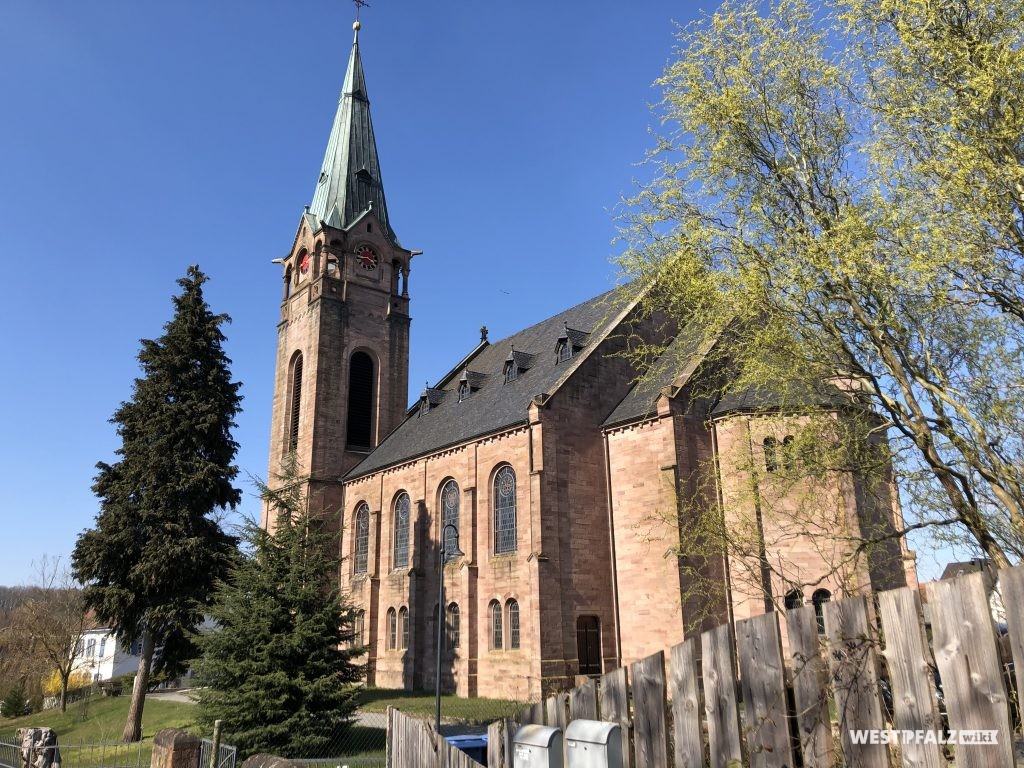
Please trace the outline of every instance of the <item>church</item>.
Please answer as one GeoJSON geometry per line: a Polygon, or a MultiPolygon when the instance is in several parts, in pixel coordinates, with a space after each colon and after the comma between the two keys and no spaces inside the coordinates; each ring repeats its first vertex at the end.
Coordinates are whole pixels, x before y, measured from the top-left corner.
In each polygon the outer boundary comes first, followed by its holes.
{"type": "Polygon", "coordinates": [[[311,202],[302,215],[283,270],[270,447],[271,478],[291,451],[307,479],[310,513],[327,518],[340,534],[340,587],[357,609],[356,642],[366,648],[367,682],[384,688],[433,688],[439,621],[443,621],[443,686],[462,695],[534,700],[571,684],[578,675],[598,675],[678,643],[686,633],[792,604],[820,604],[834,595],[915,583],[913,555],[898,536],[861,558],[844,559],[843,543],[868,529],[898,530],[902,525],[895,491],[847,473],[813,490],[821,532],[786,527],[790,491],[779,486],[771,513],[746,497],[752,461],[771,474],[786,462],[784,447],[797,414],[766,415],[746,397],[708,399],[694,383],[710,374],[703,362],[707,351],[678,330],[644,315],[627,289],[614,289],[497,341],[482,328],[479,342],[409,405],[410,267],[418,252],[401,246],[387,207],[356,25],[343,88],[311,202]],[[696,497],[731,525],[756,516],[759,545],[753,566],[746,551],[693,557],[683,500],[696,497]],[[666,347],[665,361],[640,378],[625,345],[635,338],[666,347]],[[445,604],[438,605],[441,542],[452,557],[444,567],[445,604]],[[697,488],[694,477],[717,466],[715,482],[697,488]],[[715,589],[691,590],[696,573],[715,589]]]}

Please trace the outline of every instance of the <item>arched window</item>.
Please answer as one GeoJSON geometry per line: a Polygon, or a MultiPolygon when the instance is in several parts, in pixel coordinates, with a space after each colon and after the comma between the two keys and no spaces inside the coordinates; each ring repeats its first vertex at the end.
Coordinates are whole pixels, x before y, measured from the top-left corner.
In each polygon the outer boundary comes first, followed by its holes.
{"type": "Polygon", "coordinates": [[[292,275],[293,273],[292,268],[289,264],[285,271],[284,280],[284,299],[290,298],[292,291],[292,275]]]}
{"type": "Polygon", "coordinates": [[[374,362],[366,352],[358,351],[352,355],[350,362],[348,400],[348,420],[346,436],[347,447],[366,449],[372,448],[374,401],[374,362]]]}
{"type": "Polygon", "coordinates": [[[442,487],[440,495],[442,511],[442,529],[444,533],[444,553],[454,552],[459,532],[460,498],[460,491],[456,481],[449,479],[442,487]],[[454,528],[448,528],[450,524],[454,528]]]}
{"type": "Polygon", "coordinates": [[[824,636],[825,632],[825,624],[823,610],[823,605],[831,600],[831,594],[829,590],[825,589],[817,589],[812,596],[812,602],[814,609],[817,623],[818,633],[824,636]]]}
{"type": "Polygon", "coordinates": [[[520,648],[520,620],[519,605],[515,599],[507,601],[509,644],[509,649],[516,650],[520,648]]]}
{"type": "Polygon", "coordinates": [[[450,649],[458,648],[460,643],[460,613],[459,606],[454,602],[449,604],[447,611],[447,647],[450,649]]]}
{"type": "Polygon", "coordinates": [[[410,499],[408,493],[402,492],[396,499],[394,507],[393,567],[393,569],[408,568],[409,558],[410,499]]]}
{"type": "Polygon", "coordinates": [[[289,415],[288,451],[295,451],[298,443],[301,406],[302,380],[303,370],[303,357],[301,352],[296,354],[292,362],[291,379],[291,399],[289,415]]]}
{"type": "Polygon", "coordinates": [[[791,471],[794,467],[794,438],[791,434],[784,437],[782,444],[782,465],[787,471],[791,471]]]}
{"type": "Polygon", "coordinates": [[[491,626],[491,648],[495,650],[501,650],[503,646],[502,610],[501,605],[498,601],[492,601],[489,606],[491,626]]]}
{"type": "Polygon", "coordinates": [[[366,574],[368,569],[369,522],[369,509],[367,503],[362,503],[357,507],[355,519],[354,573],[357,575],[366,574]]]}
{"type": "Polygon", "coordinates": [[[777,440],[773,437],[766,437],[763,442],[765,461],[765,467],[767,471],[772,473],[777,471],[779,466],[778,461],[778,445],[777,440]]]}
{"type": "Polygon", "coordinates": [[[514,470],[506,464],[495,475],[493,486],[494,508],[494,550],[495,554],[514,552],[517,547],[516,516],[516,479],[514,470]]]}
{"type": "Polygon", "coordinates": [[[789,610],[801,607],[803,604],[803,595],[801,591],[795,589],[788,592],[785,597],[784,602],[785,609],[789,610]]]}
{"type": "Polygon", "coordinates": [[[394,608],[389,608],[387,612],[387,650],[395,650],[397,647],[397,627],[396,612],[394,608]]]}
{"type": "Polygon", "coordinates": [[[402,607],[399,611],[398,617],[400,633],[400,648],[404,650],[408,648],[409,642],[409,612],[406,607],[402,607]]]}

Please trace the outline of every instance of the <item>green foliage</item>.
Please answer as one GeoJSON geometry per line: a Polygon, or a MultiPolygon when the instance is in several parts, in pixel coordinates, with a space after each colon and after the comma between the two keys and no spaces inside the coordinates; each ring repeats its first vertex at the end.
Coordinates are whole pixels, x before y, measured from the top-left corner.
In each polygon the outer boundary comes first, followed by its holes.
{"type": "Polygon", "coordinates": [[[31,714],[31,705],[25,690],[24,685],[19,685],[9,690],[8,692],[0,702],[0,713],[3,717],[11,719],[25,716],[31,714]]]}
{"type": "Polygon", "coordinates": [[[206,276],[193,265],[179,282],[183,292],[173,298],[174,314],[158,340],[143,340],[138,358],[143,373],[134,383],[132,399],[121,404],[112,418],[122,443],[115,464],[100,463],[93,489],[101,503],[94,527],[80,534],[72,559],[75,576],[85,584],[84,599],[100,621],[112,625],[124,643],[149,634],[160,649],[154,667],[177,673],[195,653],[189,634],[200,624],[218,578],[225,574],[236,541],[222,530],[215,513],[238,504],[240,492],[232,484],[238,470],[232,463],[238,446],[230,435],[240,405],[239,383],[232,382],[221,327],[229,318],[211,313],[202,293],[206,276]]]}
{"type": "Polygon", "coordinates": [[[215,719],[223,719],[226,739],[246,755],[262,751],[293,757],[319,755],[349,727],[363,668],[354,659],[363,649],[352,647],[354,610],[342,600],[337,588],[337,539],[321,519],[308,516],[304,493],[305,481],[297,474],[295,456],[288,457],[274,489],[261,487],[273,524],[272,534],[251,523],[242,532],[247,551],[237,558],[226,581],[218,588],[216,605],[210,613],[217,626],[198,638],[203,652],[197,667],[199,685],[198,721],[210,727],[215,719]]]}
{"type": "Polygon", "coordinates": [[[991,1],[777,0],[766,7],[752,0],[738,0],[680,31],[678,55],[658,82],[665,94],[658,108],[666,130],[649,158],[657,177],[628,202],[623,225],[628,248],[620,263],[649,311],[667,313],[715,347],[709,359],[736,374],[727,388],[736,393],[761,388],[775,392],[760,411],[807,412],[845,400],[851,434],[831,443],[840,454],[816,451],[829,464],[872,473],[880,484],[891,460],[914,528],[928,529],[935,538],[968,544],[1002,565],[1024,554],[1024,308],[1024,6],[991,1]],[[853,456],[848,447],[860,442],[873,449],[853,456]]]}

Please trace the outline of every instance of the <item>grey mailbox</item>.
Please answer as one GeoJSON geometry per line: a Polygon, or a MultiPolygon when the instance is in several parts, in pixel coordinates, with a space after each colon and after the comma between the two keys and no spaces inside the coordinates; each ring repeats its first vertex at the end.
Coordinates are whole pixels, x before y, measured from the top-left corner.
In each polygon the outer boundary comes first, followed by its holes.
{"type": "Polygon", "coordinates": [[[567,727],[565,735],[567,762],[567,768],[623,768],[622,750],[621,731],[618,724],[591,720],[573,720],[567,727]]]}
{"type": "Polygon", "coordinates": [[[561,730],[557,728],[530,724],[521,727],[515,734],[513,741],[513,768],[563,768],[563,742],[561,730]]]}

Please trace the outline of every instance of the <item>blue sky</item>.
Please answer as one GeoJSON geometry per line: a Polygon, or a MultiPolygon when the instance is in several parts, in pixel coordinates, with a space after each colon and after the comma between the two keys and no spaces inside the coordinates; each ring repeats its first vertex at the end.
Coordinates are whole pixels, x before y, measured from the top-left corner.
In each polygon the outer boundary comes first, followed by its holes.
{"type": "MultiPolygon", "coordinates": [[[[7,276],[6,298],[0,303],[6,370],[0,381],[3,434],[0,462],[0,585],[31,579],[31,561],[45,555],[67,555],[98,509],[90,488],[97,460],[111,460],[118,441],[108,417],[130,393],[139,338],[160,335],[177,279],[195,262],[211,277],[206,295],[215,311],[231,314],[227,348],[246,400],[235,436],[241,446],[237,460],[243,472],[265,475],[281,275],[270,260],[285,254],[316,181],[350,47],[353,5],[345,0],[174,2],[5,0],[0,29],[0,247],[7,276]]],[[[493,340],[607,289],[615,280],[612,208],[638,175],[653,121],[647,105],[659,97],[652,84],[672,52],[674,25],[697,14],[700,6],[683,2],[424,2],[420,0],[374,0],[362,13],[361,44],[391,220],[404,246],[426,252],[412,264],[412,396],[474,346],[485,323],[493,340]]],[[[248,485],[242,513],[258,507],[248,485]]]]}
{"type": "MultiPolygon", "coordinates": [[[[231,314],[227,349],[245,398],[236,434],[246,497],[239,513],[255,515],[259,506],[243,474],[265,475],[281,272],[270,260],[285,254],[316,182],[351,44],[353,5],[346,0],[180,0],[174,3],[5,0],[0,20],[0,248],[8,281],[0,307],[6,365],[0,380],[0,585],[29,581],[33,559],[68,555],[79,532],[92,524],[98,506],[90,490],[97,460],[113,460],[117,434],[107,420],[131,389],[139,338],[157,336],[170,314],[175,281],[195,262],[212,278],[206,292],[214,311],[231,314]]],[[[413,397],[476,344],[483,323],[494,340],[607,289],[616,280],[613,207],[647,169],[638,167],[657,127],[648,105],[660,97],[652,84],[672,54],[676,26],[717,5],[662,0],[529,2],[373,0],[362,13],[361,45],[391,221],[404,246],[425,252],[414,261],[410,282],[413,314],[410,393],[413,397]]]]}

